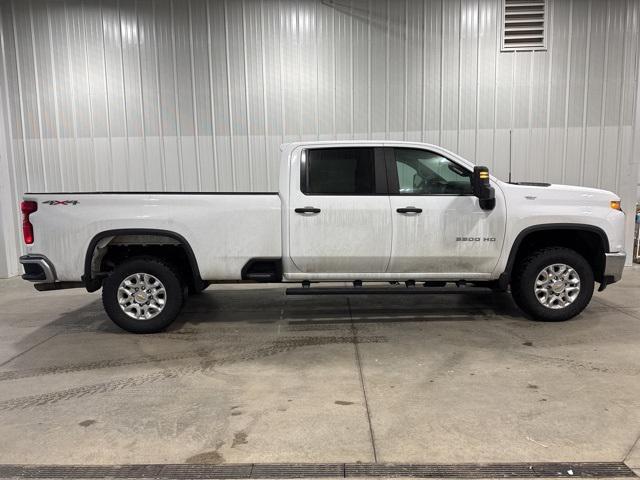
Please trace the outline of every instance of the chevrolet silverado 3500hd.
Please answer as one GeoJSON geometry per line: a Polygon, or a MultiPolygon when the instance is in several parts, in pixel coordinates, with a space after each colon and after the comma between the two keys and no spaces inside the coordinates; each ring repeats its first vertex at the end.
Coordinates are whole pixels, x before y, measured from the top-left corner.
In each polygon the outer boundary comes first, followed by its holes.
{"type": "Polygon", "coordinates": [[[533,319],[563,321],[578,315],[591,300],[595,282],[602,288],[621,279],[624,262],[624,214],[620,208],[620,198],[611,192],[590,188],[545,184],[510,184],[492,177],[485,167],[479,167],[440,147],[418,143],[341,141],[286,144],[282,147],[279,193],[177,193],[161,192],[25,193],[22,205],[24,238],[27,254],[21,257],[26,279],[35,283],[38,290],[83,286],[90,292],[101,288],[104,307],[111,319],[123,329],[141,334],[161,331],[177,317],[187,292],[198,292],[213,282],[300,282],[304,288],[289,288],[288,293],[424,293],[449,283],[511,291],[516,304],[533,319]],[[316,282],[351,281],[355,287],[336,289],[310,286],[316,282]],[[386,288],[362,286],[363,281],[395,284],[386,288]]]}

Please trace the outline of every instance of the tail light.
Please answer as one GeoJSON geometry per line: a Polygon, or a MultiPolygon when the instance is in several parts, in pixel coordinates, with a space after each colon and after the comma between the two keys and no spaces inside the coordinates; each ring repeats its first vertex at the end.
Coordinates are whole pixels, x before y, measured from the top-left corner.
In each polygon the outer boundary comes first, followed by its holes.
{"type": "Polygon", "coordinates": [[[23,201],[21,204],[21,211],[23,215],[23,237],[26,244],[32,244],[34,241],[34,236],[33,225],[31,224],[29,216],[33,213],[37,211],[37,202],[33,201],[23,201]]]}

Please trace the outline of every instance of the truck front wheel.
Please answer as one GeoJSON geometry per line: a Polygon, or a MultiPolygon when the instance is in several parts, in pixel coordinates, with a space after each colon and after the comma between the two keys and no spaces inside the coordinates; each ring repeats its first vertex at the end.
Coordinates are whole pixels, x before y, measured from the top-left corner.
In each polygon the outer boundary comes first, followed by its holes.
{"type": "Polygon", "coordinates": [[[560,247],[549,247],[534,252],[519,262],[515,269],[511,284],[512,295],[517,305],[527,314],[537,320],[546,321],[563,321],[573,318],[585,309],[592,297],[594,288],[594,276],[592,268],[583,256],[571,249],[560,247]]]}
{"type": "Polygon", "coordinates": [[[111,320],[123,329],[133,333],[155,333],[163,330],[173,322],[179,313],[184,301],[185,289],[179,275],[172,265],[154,257],[137,257],[125,261],[116,266],[112,273],[104,282],[102,296],[104,308],[111,320]]]}

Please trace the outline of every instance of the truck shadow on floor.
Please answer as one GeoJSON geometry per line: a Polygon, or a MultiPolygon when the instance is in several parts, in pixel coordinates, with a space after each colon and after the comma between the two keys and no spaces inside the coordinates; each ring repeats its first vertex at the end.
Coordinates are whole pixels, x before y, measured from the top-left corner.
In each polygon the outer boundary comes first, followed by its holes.
{"type": "MultiPolygon", "coordinates": [[[[174,333],[195,328],[201,331],[208,330],[208,326],[220,328],[230,324],[234,328],[242,324],[254,326],[280,324],[299,330],[314,326],[318,330],[324,325],[378,324],[412,322],[449,322],[495,320],[499,321],[512,320],[529,322],[514,304],[509,294],[503,293],[428,295],[413,295],[292,297],[285,296],[282,289],[266,288],[246,290],[207,290],[198,295],[188,297],[179,318],[167,329],[166,333],[174,333]]],[[[44,339],[49,335],[90,332],[130,335],[111,322],[104,311],[101,300],[97,298],[81,308],[64,313],[23,338],[16,344],[16,348],[28,348],[44,339]]]]}
{"type": "Polygon", "coordinates": [[[188,323],[197,324],[224,322],[270,323],[285,322],[290,325],[309,324],[390,323],[413,321],[451,321],[507,318],[528,321],[515,305],[510,295],[506,293],[486,292],[470,294],[422,295],[356,295],[287,297],[281,289],[256,289],[248,291],[230,291],[210,290],[189,298],[181,314],[170,330],[174,330],[188,323]]]}

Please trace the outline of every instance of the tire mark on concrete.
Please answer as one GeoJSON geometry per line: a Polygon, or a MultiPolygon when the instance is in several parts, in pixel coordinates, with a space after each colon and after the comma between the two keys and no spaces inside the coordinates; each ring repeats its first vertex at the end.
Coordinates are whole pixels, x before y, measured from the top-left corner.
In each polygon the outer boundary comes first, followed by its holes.
{"type": "MultiPolygon", "coordinates": [[[[294,350],[302,347],[335,344],[350,344],[354,339],[350,336],[339,337],[331,336],[324,337],[292,337],[278,339],[270,345],[247,352],[241,352],[218,359],[204,359],[200,364],[170,368],[157,372],[95,384],[76,387],[43,394],[33,395],[0,401],[0,411],[6,411],[51,405],[63,401],[112,392],[185,376],[203,373],[220,366],[227,364],[255,360],[294,350]]],[[[377,343],[386,342],[386,338],[379,336],[358,338],[359,343],[377,343]]]]}
{"type": "Polygon", "coordinates": [[[625,375],[637,376],[640,375],[640,368],[629,367],[625,368],[612,367],[606,364],[560,357],[549,356],[531,353],[519,352],[515,352],[516,356],[533,360],[543,364],[561,367],[566,367],[577,370],[583,370],[602,373],[615,373],[625,375]]]}
{"type": "MultiPolygon", "coordinates": [[[[15,370],[0,372],[0,382],[5,381],[51,375],[75,373],[79,372],[135,365],[153,364],[171,361],[200,358],[205,359],[209,357],[214,353],[220,353],[226,350],[236,352],[246,346],[246,337],[239,336],[233,339],[234,343],[230,345],[229,339],[225,338],[223,342],[217,342],[217,345],[208,344],[207,348],[203,348],[173,353],[161,354],[150,354],[142,356],[130,358],[111,359],[92,362],[86,362],[73,364],[57,365],[40,368],[20,370],[15,370]]],[[[289,341],[285,338],[280,341],[289,341]]]]}
{"type": "Polygon", "coordinates": [[[64,374],[101,369],[163,362],[204,357],[212,353],[210,348],[200,350],[155,356],[149,356],[106,360],[84,363],[61,365],[32,369],[0,372],[0,381],[4,381],[36,377],[48,375],[64,374]]]}
{"type": "Polygon", "coordinates": [[[243,346],[239,341],[238,344],[230,345],[226,341],[224,345],[209,345],[205,348],[172,353],[160,354],[150,354],[142,356],[126,358],[102,360],[93,362],[88,362],[60,365],[31,369],[5,371],[0,373],[0,382],[4,381],[36,377],[49,375],[64,374],[134,365],[152,364],[178,360],[204,358],[211,356],[214,353],[220,353],[221,351],[228,350],[235,352],[243,346]]]}

